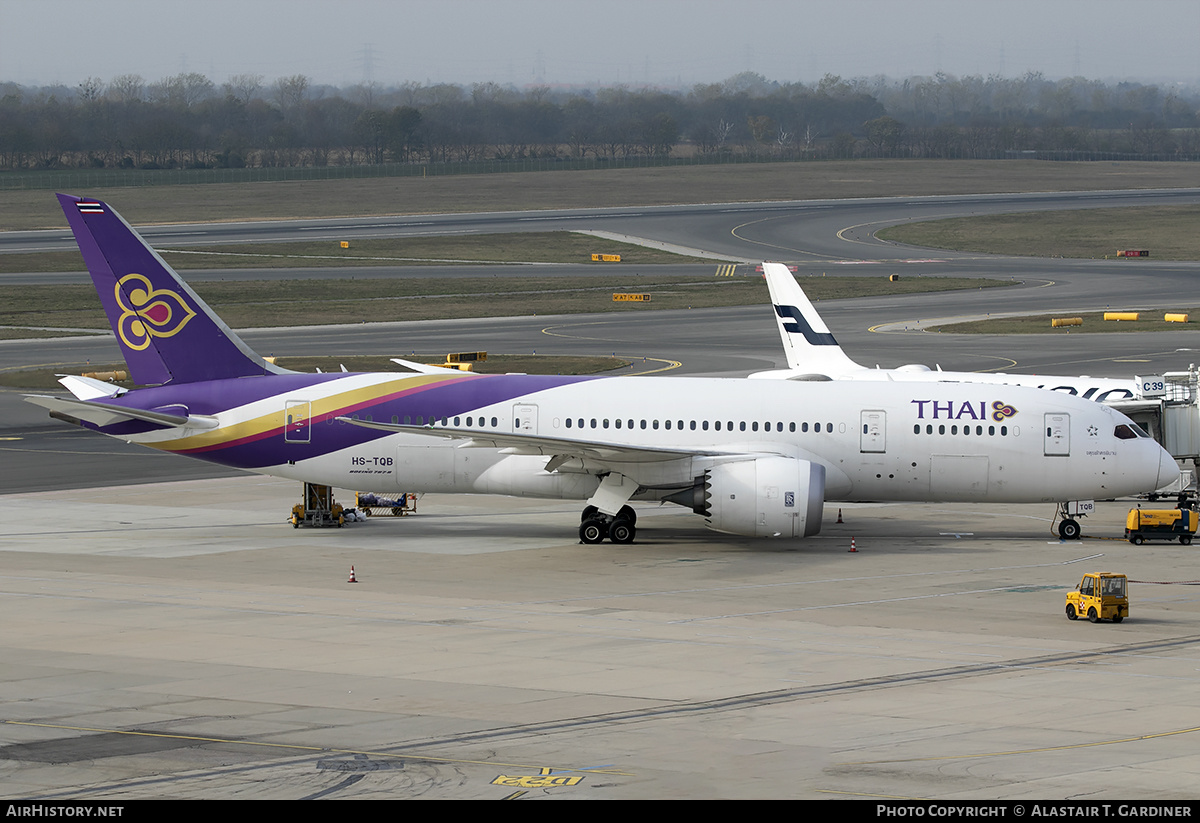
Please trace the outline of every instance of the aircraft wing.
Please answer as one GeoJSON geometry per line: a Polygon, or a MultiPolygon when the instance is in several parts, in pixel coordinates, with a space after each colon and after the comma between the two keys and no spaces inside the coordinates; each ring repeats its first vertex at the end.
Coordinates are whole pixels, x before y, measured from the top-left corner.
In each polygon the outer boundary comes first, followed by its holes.
{"type": "Polygon", "coordinates": [[[337,421],[372,429],[464,441],[461,448],[493,448],[512,454],[544,455],[560,458],[577,458],[603,462],[642,463],[660,462],[700,456],[723,457],[731,456],[749,458],[774,452],[765,451],[752,453],[717,449],[678,449],[649,446],[634,446],[576,439],[557,438],[530,434],[496,432],[384,423],[338,416],[337,421]]]}
{"type": "MultiPolygon", "coordinates": [[[[102,426],[135,420],[151,423],[168,428],[188,426],[198,428],[215,428],[218,424],[217,418],[206,415],[196,415],[180,414],[163,411],[151,411],[100,402],[41,395],[25,395],[26,401],[50,410],[51,413],[102,426]]],[[[172,407],[184,411],[182,407],[172,407]]]]}

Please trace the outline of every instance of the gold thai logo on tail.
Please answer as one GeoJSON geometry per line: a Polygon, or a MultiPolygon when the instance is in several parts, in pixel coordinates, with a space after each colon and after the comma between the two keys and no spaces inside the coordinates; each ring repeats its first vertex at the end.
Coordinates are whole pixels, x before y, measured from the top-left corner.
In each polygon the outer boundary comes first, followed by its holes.
{"type": "Polygon", "coordinates": [[[120,279],[115,288],[115,298],[122,311],[117,324],[117,331],[121,339],[126,345],[135,350],[145,349],[154,337],[166,338],[177,334],[196,314],[177,292],[169,289],[155,289],[144,275],[133,273],[120,279]]]}

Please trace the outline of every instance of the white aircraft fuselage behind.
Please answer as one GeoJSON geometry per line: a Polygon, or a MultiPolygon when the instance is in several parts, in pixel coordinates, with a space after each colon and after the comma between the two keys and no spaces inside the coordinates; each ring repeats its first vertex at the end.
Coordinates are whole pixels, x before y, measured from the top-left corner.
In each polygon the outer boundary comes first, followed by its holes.
{"type": "Polygon", "coordinates": [[[789,380],[897,381],[922,383],[951,381],[1003,386],[1023,386],[1060,392],[1099,402],[1135,398],[1137,381],[1126,378],[963,372],[934,370],[922,365],[908,365],[890,369],[869,368],[856,362],[846,355],[788,268],[780,263],[764,262],[763,267],[788,365],[787,369],[772,370],[749,375],[750,379],[789,380]]]}

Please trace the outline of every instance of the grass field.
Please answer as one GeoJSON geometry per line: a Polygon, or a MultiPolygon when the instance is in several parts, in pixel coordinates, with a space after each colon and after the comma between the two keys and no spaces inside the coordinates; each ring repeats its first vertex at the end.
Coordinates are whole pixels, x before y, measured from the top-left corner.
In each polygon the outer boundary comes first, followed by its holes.
{"type": "MultiPolygon", "coordinates": [[[[1200,163],[1080,163],[1019,160],[991,161],[888,160],[697,166],[584,171],[565,171],[442,177],[195,185],[189,186],[99,189],[69,193],[108,200],[132,224],[407,214],[421,214],[780,200],[1007,192],[1200,187],[1200,163]]],[[[53,194],[42,191],[7,191],[0,193],[0,231],[67,227],[53,194]]]]}
{"type": "MultiPolygon", "coordinates": [[[[239,268],[393,266],[468,263],[589,263],[593,254],[618,254],[623,263],[646,265],[666,263],[708,262],[655,249],[598,238],[574,232],[552,232],[371,239],[354,239],[348,249],[342,249],[338,241],[235,244],[180,250],[156,248],[176,270],[239,268]]],[[[44,253],[0,254],[0,273],[76,271],[84,270],[78,251],[44,253]]]]}
{"type": "MultiPolygon", "coordinates": [[[[1118,249],[1145,249],[1151,252],[1151,260],[1200,260],[1200,206],[1170,207],[1107,208],[1060,212],[1048,211],[951,219],[914,223],[893,227],[877,232],[881,239],[924,247],[1020,256],[1083,258],[1113,258],[1118,249]]],[[[1124,261],[1133,267],[1139,262],[1136,258],[1124,261]]]]}

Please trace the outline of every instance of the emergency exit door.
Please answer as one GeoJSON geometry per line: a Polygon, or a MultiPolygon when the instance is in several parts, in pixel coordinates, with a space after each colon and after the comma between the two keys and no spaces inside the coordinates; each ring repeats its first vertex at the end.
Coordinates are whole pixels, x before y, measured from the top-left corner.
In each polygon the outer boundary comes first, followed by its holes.
{"type": "Polygon", "coordinates": [[[1070,456],[1070,415],[1065,413],[1046,413],[1044,417],[1044,455],[1049,456],[1070,456]]]}
{"type": "Polygon", "coordinates": [[[861,414],[860,441],[860,452],[865,453],[884,453],[886,449],[886,419],[885,412],[881,410],[863,410],[861,414]]]}

